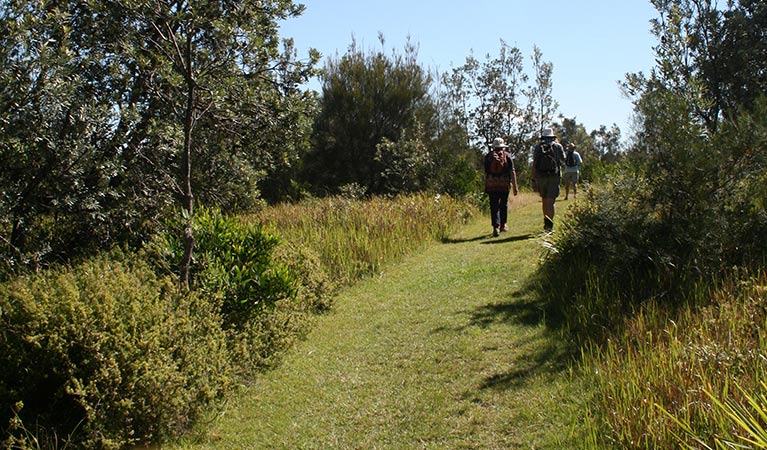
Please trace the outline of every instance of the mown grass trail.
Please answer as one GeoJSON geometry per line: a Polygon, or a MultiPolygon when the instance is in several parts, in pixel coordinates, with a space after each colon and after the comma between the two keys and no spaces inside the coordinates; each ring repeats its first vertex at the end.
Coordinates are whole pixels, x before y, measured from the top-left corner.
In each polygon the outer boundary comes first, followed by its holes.
{"type": "Polygon", "coordinates": [[[180,444],[179,448],[214,449],[545,449],[575,448],[580,427],[572,425],[580,404],[578,383],[572,381],[560,337],[542,325],[542,313],[525,286],[542,250],[540,203],[529,194],[513,199],[509,232],[492,239],[487,217],[478,218],[444,243],[436,244],[341,293],[331,313],[318,319],[308,337],[289,353],[280,367],[261,376],[197,437],[180,444]]]}

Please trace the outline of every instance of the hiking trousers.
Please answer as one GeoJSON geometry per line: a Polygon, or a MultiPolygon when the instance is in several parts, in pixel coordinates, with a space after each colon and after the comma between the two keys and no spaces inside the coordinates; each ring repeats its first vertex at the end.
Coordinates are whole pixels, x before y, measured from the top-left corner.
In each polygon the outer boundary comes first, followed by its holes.
{"type": "Polygon", "coordinates": [[[507,223],[508,211],[508,205],[509,191],[490,191],[488,193],[490,202],[491,220],[493,228],[497,228],[507,223]]]}

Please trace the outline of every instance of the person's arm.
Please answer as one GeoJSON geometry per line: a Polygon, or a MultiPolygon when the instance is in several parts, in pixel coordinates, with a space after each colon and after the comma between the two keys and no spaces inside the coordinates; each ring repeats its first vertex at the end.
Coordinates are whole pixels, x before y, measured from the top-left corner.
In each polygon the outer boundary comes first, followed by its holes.
{"type": "Polygon", "coordinates": [[[511,177],[511,181],[513,193],[516,196],[518,193],[518,188],[517,181],[516,172],[512,167],[511,177]]]}
{"type": "Polygon", "coordinates": [[[510,152],[508,155],[510,163],[510,176],[512,189],[515,196],[518,194],[518,190],[516,172],[513,160],[511,157],[510,152]]]}

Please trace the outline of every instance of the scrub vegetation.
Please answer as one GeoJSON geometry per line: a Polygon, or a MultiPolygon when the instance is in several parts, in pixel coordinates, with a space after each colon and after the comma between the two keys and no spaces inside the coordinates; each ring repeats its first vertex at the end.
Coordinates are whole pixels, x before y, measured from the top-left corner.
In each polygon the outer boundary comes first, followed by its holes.
{"type": "Polygon", "coordinates": [[[574,119],[558,116],[552,83],[553,66],[536,46],[529,59],[501,40],[498,55],[471,56],[445,74],[435,74],[419,64],[416,43],[388,53],[353,45],[318,68],[319,53],[299,60],[290,38],[279,35],[279,21],[300,15],[306,8],[289,0],[167,3],[150,0],[66,2],[0,0],[0,339],[0,442],[7,448],[121,448],[186,439],[198,446],[216,439],[204,424],[221,424],[221,442],[255,443],[277,433],[286,445],[396,448],[415,443],[421,447],[712,448],[765,447],[765,414],[767,203],[766,5],[762,1],[650,0],[658,13],[651,25],[656,65],[649,73],[627,74],[622,87],[635,106],[635,128],[627,139],[616,126],[588,131],[574,119]],[[564,145],[575,143],[584,161],[579,200],[560,204],[553,235],[538,236],[536,197],[528,192],[514,199],[515,230],[494,240],[484,235],[481,156],[495,136],[509,142],[521,186],[527,186],[531,144],[551,125],[564,145]],[[274,416],[276,428],[240,429],[209,419],[232,409],[232,401],[253,400],[236,412],[259,424],[274,416]],[[290,439],[302,407],[320,419],[290,439]],[[313,379],[297,374],[314,356],[324,356],[313,379]],[[291,395],[302,381],[315,403],[291,395]],[[301,88],[314,76],[321,79],[321,93],[301,88]],[[333,334],[336,326],[349,327],[352,342],[333,334]]]}

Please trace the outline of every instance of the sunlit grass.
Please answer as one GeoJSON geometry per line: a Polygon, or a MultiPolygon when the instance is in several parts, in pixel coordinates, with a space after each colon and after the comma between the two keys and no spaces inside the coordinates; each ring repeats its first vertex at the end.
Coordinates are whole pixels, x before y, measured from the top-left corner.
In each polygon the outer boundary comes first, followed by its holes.
{"type": "Polygon", "coordinates": [[[201,449],[281,448],[328,449],[454,449],[576,448],[581,435],[584,385],[572,376],[569,356],[560,336],[544,326],[544,314],[525,281],[536,268],[541,247],[541,209],[534,195],[515,198],[509,232],[492,239],[489,215],[478,216],[439,243],[433,241],[420,252],[384,267],[375,275],[340,291],[332,312],[321,317],[307,337],[278,368],[256,379],[209,428],[174,448],[201,449]]]}
{"type": "Polygon", "coordinates": [[[332,279],[342,285],[348,285],[361,277],[375,273],[387,262],[421,249],[427,242],[442,239],[478,213],[469,203],[446,196],[422,194],[392,198],[375,198],[367,200],[357,200],[341,197],[317,199],[297,204],[284,204],[270,207],[248,219],[268,224],[287,240],[304,245],[315,250],[332,279]]]}
{"type": "Polygon", "coordinates": [[[597,393],[593,401],[595,413],[603,419],[601,426],[592,430],[596,447],[635,448],[762,448],[755,444],[764,440],[763,428],[766,422],[763,383],[767,374],[767,316],[766,293],[767,277],[738,277],[734,275],[712,291],[704,289],[691,293],[688,306],[677,312],[664,310],[652,303],[647,305],[628,322],[623,331],[601,346],[595,346],[585,352],[584,369],[594,381],[597,393]]]}

